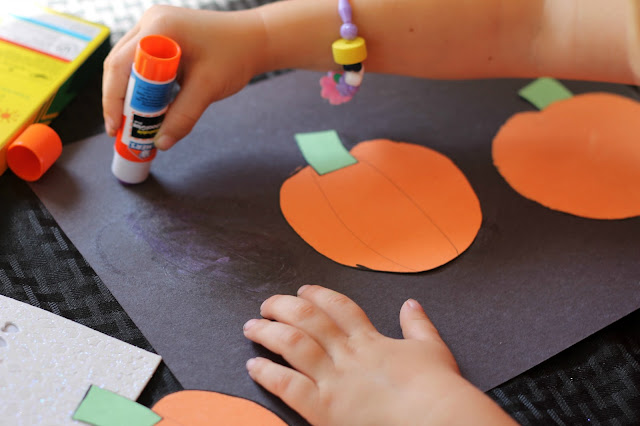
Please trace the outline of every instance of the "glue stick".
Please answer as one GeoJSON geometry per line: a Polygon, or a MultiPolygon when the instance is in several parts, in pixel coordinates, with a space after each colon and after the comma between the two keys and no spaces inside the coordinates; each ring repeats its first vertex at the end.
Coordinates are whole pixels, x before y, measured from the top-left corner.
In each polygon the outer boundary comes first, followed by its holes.
{"type": "Polygon", "coordinates": [[[163,36],[151,35],[141,39],[136,49],[135,57],[126,93],[122,124],[116,136],[112,166],[112,173],[123,183],[134,184],[142,182],[148,177],[152,161],[156,154],[154,139],[160,128],[169,104],[181,54],[181,49],[175,41],[163,36]]]}

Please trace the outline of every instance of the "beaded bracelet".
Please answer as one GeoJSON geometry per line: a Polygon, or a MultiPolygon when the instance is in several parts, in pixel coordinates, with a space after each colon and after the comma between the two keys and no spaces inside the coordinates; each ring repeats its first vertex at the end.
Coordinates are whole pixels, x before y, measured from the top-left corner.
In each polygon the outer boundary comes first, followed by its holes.
{"type": "Polygon", "coordinates": [[[332,43],[332,49],[334,61],[343,67],[343,73],[329,71],[327,75],[321,78],[320,83],[322,88],[321,96],[334,105],[338,105],[350,101],[357,92],[363,80],[364,70],[363,62],[367,56],[365,40],[357,35],[358,31],[357,27],[352,21],[352,11],[349,0],[338,0],[338,11],[343,23],[340,29],[341,38],[332,43]]]}

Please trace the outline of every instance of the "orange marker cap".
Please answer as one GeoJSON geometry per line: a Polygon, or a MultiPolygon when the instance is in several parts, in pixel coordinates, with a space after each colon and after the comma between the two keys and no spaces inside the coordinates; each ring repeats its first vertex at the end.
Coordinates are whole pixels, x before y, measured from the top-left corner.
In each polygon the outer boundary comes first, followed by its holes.
{"type": "Polygon", "coordinates": [[[27,181],[36,181],[50,168],[61,154],[62,150],[62,145],[61,140],[57,133],[47,125],[41,124],[32,124],[12,142],[7,151],[7,162],[10,169],[19,177],[27,181]]]}
{"type": "Polygon", "coordinates": [[[172,80],[176,75],[181,55],[181,49],[177,43],[171,39],[167,37],[159,35],[150,35],[141,39],[136,49],[134,64],[135,70],[143,77],[149,80],[162,82],[172,80]]]}

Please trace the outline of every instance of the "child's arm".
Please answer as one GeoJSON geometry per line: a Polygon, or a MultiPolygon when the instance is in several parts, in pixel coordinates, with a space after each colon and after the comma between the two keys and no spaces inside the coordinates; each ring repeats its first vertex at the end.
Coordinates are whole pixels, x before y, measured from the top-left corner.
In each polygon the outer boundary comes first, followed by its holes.
{"type": "Polygon", "coordinates": [[[400,321],[404,339],[392,339],[379,334],[359,307],[345,296],[328,289],[316,286],[303,286],[298,293],[298,297],[278,295],[267,299],[261,307],[261,314],[265,319],[250,320],[245,324],[244,331],[246,337],[283,356],[292,369],[263,358],[251,359],[247,365],[250,376],[261,385],[280,398],[314,425],[498,425],[515,424],[493,401],[461,377],[453,356],[418,303],[412,299],[405,302],[400,311],[400,321]]]}
{"type": "MultiPolygon", "coordinates": [[[[435,78],[535,77],[545,75],[553,77],[635,83],[640,69],[640,57],[637,27],[637,0],[527,0],[351,0],[354,21],[367,42],[369,54],[364,66],[371,71],[435,78]]],[[[336,0],[287,0],[244,11],[228,12],[198,11],[168,7],[154,7],[147,12],[135,28],[116,45],[105,62],[103,85],[103,106],[107,130],[112,136],[120,125],[126,87],[136,43],[142,36],[155,33],[173,37],[183,48],[181,90],[167,115],[155,145],[166,150],[188,133],[209,104],[238,91],[256,74],[280,68],[336,69],[331,57],[331,43],[339,37],[340,20],[336,0]]]]}
{"type": "MultiPolygon", "coordinates": [[[[497,0],[350,0],[355,14],[353,19],[367,43],[369,56],[365,64],[369,71],[411,75],[419,77],[448,79],[498,77],[536,77],[548,75],[560,78],[610,81],[632,83],[634,79],[630,64],[629,32],[637,27],[629,18],[639,0],[614,0],[604,3],[600,0],[543,0],[521,1],[497,0]]],[[[336,37],[341,23],[334,1],[290,1],[276,3],[256,10],[262,15],[269,39],[268,69],[281,67],[325,69],[332,67],[329,46],[336,37]]]]}

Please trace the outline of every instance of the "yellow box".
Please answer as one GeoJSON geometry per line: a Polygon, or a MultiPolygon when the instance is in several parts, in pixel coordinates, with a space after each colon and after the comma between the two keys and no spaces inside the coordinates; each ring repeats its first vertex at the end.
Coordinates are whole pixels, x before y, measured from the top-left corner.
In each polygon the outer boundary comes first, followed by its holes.
{"type": "Polygon", "coordinates": [[[6,154],[9,144],[29,125],[37,122],[49,124],[78,92],[94,71],[99,71],[110,47],[109,38],[109,29],[105,26],[93,23],[45,8],[29,4],[25,5],[0,6],[0,175],[7,169],[6,154]]]}

